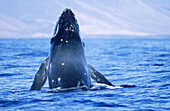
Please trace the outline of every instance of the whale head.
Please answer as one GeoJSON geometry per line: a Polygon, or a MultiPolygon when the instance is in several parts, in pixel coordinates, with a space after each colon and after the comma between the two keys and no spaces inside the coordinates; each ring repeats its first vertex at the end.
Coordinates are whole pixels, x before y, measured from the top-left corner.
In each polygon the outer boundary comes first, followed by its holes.
{"type": "Polygon", "coordinates": [[[55,39],[55,41],[59,41],[66,40],[66,41],[71,40],[77,40],[81,41],[79,34],[79,26],[74,14],[71,10],[72,9],[68,9],[66,8],[63,12],[59,18],[58,22],[56,24],[54,31],[53,38],[51,40],[51,44],[55,39]]]}

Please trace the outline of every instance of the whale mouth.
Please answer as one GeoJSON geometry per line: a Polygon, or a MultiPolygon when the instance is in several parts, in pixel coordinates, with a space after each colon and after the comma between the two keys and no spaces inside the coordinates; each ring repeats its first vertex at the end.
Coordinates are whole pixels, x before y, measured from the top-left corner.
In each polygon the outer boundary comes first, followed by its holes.
{"type": "Polygon", "coordinates": [[[79,27],[76,19],[74,14],[71,10],[71,9],[66,8],[61,15],[57,23],[54,31],[54,35],[55,35],[59,32],[64,30],[66,32],[76,32],[74,31],[79,32],[79,27]]]}

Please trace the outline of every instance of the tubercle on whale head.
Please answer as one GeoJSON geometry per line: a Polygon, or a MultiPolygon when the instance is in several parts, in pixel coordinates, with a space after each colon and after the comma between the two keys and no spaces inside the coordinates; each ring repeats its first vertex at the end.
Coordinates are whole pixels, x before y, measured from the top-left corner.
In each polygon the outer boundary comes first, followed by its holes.
{"type": "Polygon", "coordinates": [[[79,34],[79,26],[76,19],[74,14],[71,10],[71,9],[66,8],[63,12],[59,18],[58,22],[57,22],[54,30],[54,34],[52,39],[55,40],[53,39],[57,39],[57,38],[62,40],[63,39],[80,39],[79,34]]]}

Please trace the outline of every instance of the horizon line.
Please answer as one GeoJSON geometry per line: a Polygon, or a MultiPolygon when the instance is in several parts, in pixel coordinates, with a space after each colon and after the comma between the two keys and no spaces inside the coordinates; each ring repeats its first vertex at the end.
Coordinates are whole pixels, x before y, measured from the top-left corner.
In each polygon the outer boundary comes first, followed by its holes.
{"type": "MultiPolygon", "coordinates": [[[[80,34],[81,38],[84,39],[170,39],[170,35],[168,34],[161,34],[159,35],[160,34],[156,34],[154,35],[155,34],[145,35],[127,35],[121,34],[123,35],[119,34],[80,34]]],[[[30,36],[24,37],[18,36],[20,37],[0,37],[0,39],[46,39],[50,38],[49,39],[53,37],[54,36],[40,36],[34,37],[30,36]]]]}

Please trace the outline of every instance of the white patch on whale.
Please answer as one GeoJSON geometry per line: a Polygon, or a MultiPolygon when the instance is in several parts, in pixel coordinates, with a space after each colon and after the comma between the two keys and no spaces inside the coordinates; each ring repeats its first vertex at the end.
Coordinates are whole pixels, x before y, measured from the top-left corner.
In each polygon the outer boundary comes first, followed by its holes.
{"type": "Polygon", "coordinates": [[[62,78],[58,78],[58,81],[62,80],[60,79],[62,78]]]}
{"type": "Polygon", "coordinates": [[[69,29],[69,27],[68,27],[64,30],[68,31],[69,29]]]}
{"type": "Polygon", "coordinates": [[[59,76],[58,81],[59,85],[61,82],[61,78],[59,76]]]}
{"type": "Polygon", "coordinates": [[[52,63],[50,63],[50,68],[52,68],[52,63]]]}

